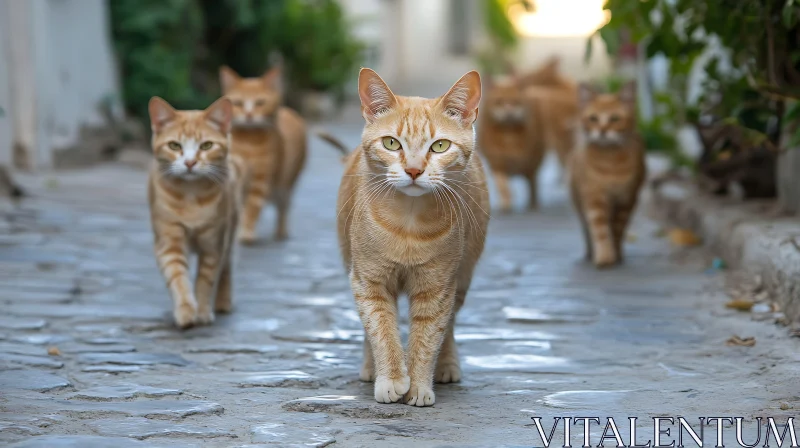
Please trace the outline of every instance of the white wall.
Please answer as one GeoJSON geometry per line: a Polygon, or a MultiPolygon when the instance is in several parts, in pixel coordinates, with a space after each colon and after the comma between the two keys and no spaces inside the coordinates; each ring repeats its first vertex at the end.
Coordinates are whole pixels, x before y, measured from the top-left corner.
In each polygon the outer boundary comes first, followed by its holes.
{"type": "MultiPolygon", "coordinates": [[[[358,35],[380,47],[381,61],[375,68],[397,93],[430,96],[443,94],[458,78],[468,71],[478,68],[473,56],[458,56],[451,54],[448,47],[449,25],[449,1],[441,0],[340,0],[348,14],[356,20],[368,17],[374,19],[368,23],[360,23],[356,30],[358,35]]],[[[518,54],[517,61],[522,69],[533,69],[554,53],[561,55],[563,71],[579,80],[602,77],[610,72],[610,64],[601,41],[596,43],[594,57],[589,66],[584,65],[585,37],[522,37],[518,54]]],[[[469,34],[473,45],[484,41],[485,33],[480,2],[476,0],[461,0],[465,8],[469,8],[473,19],[469,34]]]]}
{"type": "MultiPolygon", "coordinates": [[[[4,63],[0,63],[0,106],[3,110],[2,116],[0,116],[0,163],[10,167],[13,158],[12,147],[11,100],[9,88],[9,64],[4,63]]],[[[0,1],[0,61],[8,61],[8,48],[10,44],[8,41],[6,33],[1,30],[8,30],[8,14],[6,1],[0,1]]]]}
{"type": "MultiPolygon", "coordinates": [[[[8,26],[0,27],[7,50],[3,60],[8,68],[5,85],[9,92],[12,112],[12,139],[26,147],[30,168],[46,168],[51,166],[53,152],[76,145],[82,125],[101,125],[102,121],[97,106],[108,96],[117,96],[118,90],[107,16],[108,11],[106,0],[1,0],[4,4],[8,26]]],[[[0,86],[0,100],[4,90],[0,86]]]]}
{"type": "Polygon", "coordinates": [[[596,37],[593,41],[593,51],[590,62],[585,62],[586,37],[579,36],[577,37],[526,37],[521,39],[517,55],[517,62],[520,69],[527,70],[535,69],[544,63],[549,57],[556,55],[561,57],[561,71],[576,81],[589,81],[601,79],[612,73],[612,63],[608,56],[602,39],[596,37]]]}
{"type": "Polygon", "coordinates": [[[41,116],[39,122],[43,129],[43,136],[55,151],[74,144],[82,125],[99,125],[104,124],[97,106],[107,98],[116,96],[118,91],[115,73],[107,13],[107,6],[105,0],[34,0],[41,8],[41,13],[37,16],[37,75],[39,86],[47,94],[40,97],[39,103],[41,116]]]}

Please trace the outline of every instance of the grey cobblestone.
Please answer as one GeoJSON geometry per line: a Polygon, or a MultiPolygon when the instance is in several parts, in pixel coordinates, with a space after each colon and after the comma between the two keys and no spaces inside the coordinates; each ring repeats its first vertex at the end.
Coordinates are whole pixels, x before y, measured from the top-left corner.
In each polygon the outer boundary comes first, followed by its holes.
{"type": "MultiPolygon", "coordinates": [[[[485,252],[456,329],[464,376],[462,383],[436,386],[436,406],[424,409],[375,403],[371,385],[358,381],[363,334],[339,257],[335,233],[335,198],[341,170],[337,153],[316,140],[293,207],[290,241],[240,248],[235,274],[234,313],[219,317],[213,326],[177,331],[170,322],[170,302],[152,254],[144,172],[119,164],[19,179],[34,196],[19,208],[0,203],[0,419],[0,445],[23,447],[132,447],[326,446],[362,447],[529,446],[542,443],[531,425],[530,416],[582,415],[618,417],[664,415],[784,415],[783,406],[800,407],[792,387],[800,378],[796,355],[800,340],[787,338],[784,331],[726,308],[718,276],[706,274],[702,257],[671,251],[667,242],[654,236],[657,225],[641,217],[635,223],[636,242],[628,245],[628,263],[620,268],[599,272],[584,264],[579,229],[550,165],[545,174],[541,212],[494,216],[485,252]],[[725,342],[733,333],[757,338],[755,347],[727,347],[725,342]]],[[[355,147],[359,129],[342,127],[333,130],[355,147]]],[[[268,209],[259,229],[262,236],[270,234],[274,213],[268,209]]],[[[407,328],[407,314],[402,306],[401,327],[407,328]]]]}

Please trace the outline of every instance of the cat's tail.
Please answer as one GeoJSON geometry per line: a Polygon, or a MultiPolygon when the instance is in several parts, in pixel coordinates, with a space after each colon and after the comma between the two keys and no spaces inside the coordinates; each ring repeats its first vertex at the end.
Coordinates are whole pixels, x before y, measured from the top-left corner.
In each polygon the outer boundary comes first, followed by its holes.
{"type": "Polygon", "coordinates": [[[350,151],[346,145],[339,139],[333,135],[326,131],[322,130],[318,130],[314,132],[318,137],[325,141],[342,153],[345,157],[349,155],[350,151]]]}

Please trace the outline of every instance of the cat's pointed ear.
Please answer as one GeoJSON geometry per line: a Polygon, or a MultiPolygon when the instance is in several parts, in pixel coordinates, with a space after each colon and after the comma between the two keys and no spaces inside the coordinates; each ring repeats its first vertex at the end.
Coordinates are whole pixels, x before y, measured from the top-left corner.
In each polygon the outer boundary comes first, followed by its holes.
{"type": "Polygon", "coordinates": [[[481,97],[481,81],[480,76],[477,71],[470,71],[457,81],[445,95],[441,98],[440,103],[443,112],[447,115],[457,119],[465,126],[471,126],[477,118],[478,112],[478,107],[481,97]]]}
{"type": "Polygon", "coordinates": [[[630,104],[635,104],[637,95],[637,88],[636,81],[627,81],[620,89],[618,95],[619,99],[624,102],[630,104]]]}
{"type": "Polygon", "coordinates": [[[159,132],[165,125],[174,120],[177,114],[175,109],[166,101],[160,97],[154,96],[149,100],[148,108],[151,124],[151,128],[153,132],[159,132]]]}
{"type": "Polygon", "coordinates": [[[559,72],[561,60],[560,57],[556,55],[551,55],[545,62],[542,68],[545,71],[559,72]]]}
{"type": "Polygon", "coordinates": [[[207,123],[212,126],[227,134],[230,130],[232,115],[232,105],[230,101],[227,97],[222,97],[204,110],[204,116],[207,123]]]}
{"type": "Polygon", "coordinates": [[[278,65],[270,69],[262,75],[262,79],[267,88],[270,89],[280,91],[281,89],[281,85],[282,69],[280,65],[278,65]]]}
{"type": "Polygon", "coordinates": [[[367,122],[371,123],[379,116],[396,107],[397,103],[397,99],[389,87],[376,72],[368,68],[362,68],[359,73],[358,86],[358,90],[361,102],[362,114],[367,122]]]}
{"type": "Polygon", "coordinates": [[[223,93],[228,92],[235,84],[239,82],[241,78],[234,70],[224,64],[219,70],[219,74],[221,86],[223,93]]]}
{"type": "Polygon", "coordinates": [[[578,97],[579,103],[583,108],[594,99],[597,94],[593,87],[585,83],[580,83],[578,90],[578,97]]]}

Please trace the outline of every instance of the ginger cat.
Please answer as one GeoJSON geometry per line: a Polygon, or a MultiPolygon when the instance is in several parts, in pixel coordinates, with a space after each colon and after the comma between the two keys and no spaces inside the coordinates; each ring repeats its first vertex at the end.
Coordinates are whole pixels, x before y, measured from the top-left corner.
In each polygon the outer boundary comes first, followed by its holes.
{"type": "Polygon", "coordinates": [[[636,128],[636,84],[630,81],[616,94],[597,94],[590,87],[582,85],[580,89],[580,100],[582,111],[580,126],[585,143],[577,149],[570,161],[570,182],[572,199],[582,224],[586,245],[586,255],[599,269],[623,261],[623,244],[630,218],[636,207],[638,195],[646,175],[644,147],[636,128]]]}
{"type": "Polygon", "coordinates": [[[560,59],[552,56],[542,67],[528,74],[519,76],[517,81],[526,98],[535,103],[541,112],[539,119],[549,147],[556,153],[562,169],[567,167],[569,156],[576,143],[575,134],[578,117],[578,89],[576,84],[560,74],[560,59]]]}
{"type": "Polygon", "coordinates": [[[480,78],[477,72],[468,72],[444,96],[434,99],[396,96],[373,70],[361,69],[358,87],[365,124],[361,144],[347,159],[338,199],[338,233],[345,266],[350,275],[352,290],[366,333],[361,380],[375,380],[374,395],[377,402],[388,403],[402,400],[409,405],[429,406],[434,404],[433,380],[444,383],[460,381],[461,373],[453,332],[455,314],[463,304],[475,266],[483,250],[488,220],[488,196],[481,162],[474,150],[473,123],[477,117],[481,91],[480,78]],[[397,295],[408,293],[410,305],[410,328],[407,355],[403,349],[397,324],[397,295]]]}
{"type": "Polygon", "coordinates": [[[511,193],[507,179],[512,176],[522,176],[527,180],[529,187],[529,209],[536,209],[538,205],[538,172],[546,150],[546,144],[541,111],[537,107],[537,102],[523,96],[518,80],[511,78],[495,81],[488,90],[483,106],[484,112],[478,120],[478,147],[491,168],[500,198],[500,209],[504,212],[511,212],[512,204],[511,193]]]}
{"type": "Polygon", "coordinates": [[[153,97],[148,105],[153,134],[152,143],[155,159],[150,171],[148,194],[156,258],[174,303],[174,321],[181,329],[196,324],[208,324],[214,321],[214,312],[230,312],[232,304],[232,275],[231,258],[241,195],[243,167],[229,155],[230,140],[231,102],[223,97],[204,111],[177,111],[161,98],[153,97]],[[193,292],[189,274],[188,259],[190,250],[198,254],[197,276],[193,292]]]}
{"type": "Polygon", "coordinates": [[[274,203],[277,210],[277,221],[274,238],[281,241],[288,237],[288,215],[292,192],[304,165],[307,151],[306,123],[295,111],[282,106],[280,83],[281,67],[274,68],[257,78],[242,78],[230,68],[224,66],[219,69],[223,93],[233,102],[232,150],[245,161],[250,171],[251,182],[246,197],[241,219],[240,240],[247,245],[257,240],[256,228],[263,206],[268,202],[274,203]]]}

